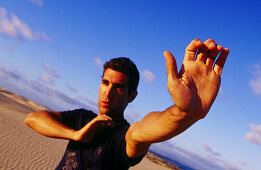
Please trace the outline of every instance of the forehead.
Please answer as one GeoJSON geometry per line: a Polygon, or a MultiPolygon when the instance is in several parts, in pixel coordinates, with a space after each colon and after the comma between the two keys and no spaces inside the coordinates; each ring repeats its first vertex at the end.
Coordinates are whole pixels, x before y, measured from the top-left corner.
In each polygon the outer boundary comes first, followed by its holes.
{"type": "Polygon", "coordinates": [[[103,77],[104,80],[108,80],[109,82],[123,84],[128,84],[128,76],[125,74],[114,70],[110,68],[109,68],[105,70],[103,77]]]}

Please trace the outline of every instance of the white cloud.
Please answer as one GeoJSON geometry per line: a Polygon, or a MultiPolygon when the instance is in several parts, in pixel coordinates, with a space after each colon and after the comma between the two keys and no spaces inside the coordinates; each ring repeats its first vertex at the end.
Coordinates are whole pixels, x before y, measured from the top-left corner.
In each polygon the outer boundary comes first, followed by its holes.
{"type": "Polygon", "coordinates": [[[75,93],[79,92],[75,89],[76,88],[71,87],[71,85],[67,83],[66,84],[67,88],[71,91],[75,93]]]}
{"type": "Polygon", "coordinates": [[[27,0],[30,2],[40,7],[43,6],[43,1],[41,0],[27,0]]]}
{"type": "Polygon", "coordinates": [[[11,70],[3,68],[0,68],[0,72],[1,78],[8,80],[15,81],[15,82],[19,81],[26,82],[26,78],[19,72],[15,70],[11,70]]]}
{"type": "Polygon", "coordinates": [[[247,162],[242,161],[241,160],[240,165],[245,166],[249,165],[248,164],[247,162]]]}
{"type": "Polygon", "coordinates": [[[50,76],[46,74],[42,74],[40,78],[40,80],[46,83],[53,85],[54,83],[54,79],[50,77],[50,76]]]}
{"type": "Polygon", "coordinates": [[[23,23],[21,20],[20,21],[18,17],[13,14],[11,14],[12,22],[13,26],[17,28],[22,34],[25,37],[29,39],[34,39],[33,33],[32,31],[27,24],[23,23]]]}
{"type": "MultiPolygon", "coordinates": [[[[18,88],[22,85],[27,88],[29,89],[29,91],[25,89],[21,90],[28,95],[24,97],[27,97],[30,99],[32,95],[37,94],[37,98],[41,100],[42,102],[44,97],[45,98],[44,100],[48,100],[45,105],[48,107],[53,108],[56,110],[62,110],[69,109],[80,108],[93,109],[89,106],[93,106],[93,102],[91,102],[91,99],[83,103],[80,97],[76,99],[62,92],[55,88],[51,87],[48,86],[40,82],[43,81],[50,82],[52,81],[47,79],[51,77],[43,75],[40,77],[41,81],[37,80],[29,80],[21,73],[17,71],[5,69],[0,67],[0,81],[4,81],[9,83],[13,83],[11,84],[18,87],[18,88]],[[59,102],[60,100],[62,104],[59,102]],[[55,101],[55,103],[52,102],[55,101]]],[[[96,112],[98,110],[92,109],[96,112]]]]}
{"type": "Polygon", "coordinates": [[[139,120],[141,115],[137,112],[136,111],[133,111],[125,113],[125,119],[129,121],[127,122],[133,123],[139,120]]]}
{"type": "Polygon", "coordinates": [[[48,72],[52,77],[56,78],[60,78],[60,77],[57,73],[52,67],[47,64],[44,64],[43,66],[44,70],[48,72]]]}
{"type": "Polygon", "coordinates": [[[256,94],[260,94],[261,96],[261,65],[254,65],[253,67],[254,71],[253,69],[252,73],[254,77],[254,79],[249,80],[249,85],[256,94]]]}
{"type": "Polygon", "coordinates": [[[100,68],[104,67],[103,66],[103,61],[99,58],[94,58],[94,62],[96,65],[97,66],[100,68]]]}
{"type": "Polygon", "coordinates": [[[11,19],[8,18],[7,13],[5,9],[0,7],[0,32],[4,34],[13,38],[19,39],[23,38],[20,36],[22,36],[28,39],[35,40],[44,40],[49,41],[51,40],[45,33],[41,32],[36,32],[32,31],[30,27],[25,23],[18,18],[15,14],[11,13],[11,19]]]}
{"type": "Polygon", "coordinates": [[[145,81],[149,83],[154,81],[155,79],[155,77],[152,72],[148,70],[144,70],[141,74],[142,76],[145,80],[145,81]]]}
{"type": "Polygon", "coordinates": [[[43,32],[34,32],[34,39],[38,40],[41,39],[49,42],[52,40],[43,32]]]}
{"type": "Polygon", "coordinates": [[[14,38],[18,38],[18,34],[16,29],[15,27],[9,19],[7,18],[6,11],[4,8],[0,8],[0,32],[5,34],[14,38]]]}
{"type": "Polygon", "coordinates": [[[217,152],[215,152],[212,148],[207,145],[204,145],[203,148],[204,150],[213,156],[217,157],[221,156],[221,154],[217,152]]]}
{"type": "Polygon", "coordinates": [[[247,134],[243,137],[250,142],[260,145],[261,145],[261,123],[260,125],[256,125],[252,123],[250,123],[249,126],[251,130],[250,132],[246,133],[247,134]]]}
{"type": "MultiPolygon", "coordinates": [[[[207,153],[206,155],[193,151],[189,150],[186,148],[182,146],[178,146],[174,141],[174,139],[168,141],[160,143],[154,144],[152,145],[150,150],[160,154],[180,163],[187,166],[188,167],[180,167],[183,169],[189,169],[189,167],[193,169],[207,170],[211,169],[212,170],[241,170],[241,168],[237,167],[227,160],[223,158],[221,154],[215,151],[213,151],[213,149],[207,145],[203,146],[203,148],[207,153]]],[[[247,163],[244,164],[247,165],[247,163]]]]}
{"type": "Polygon", "coordinates": [[[257,78],[259,79],[254,80],[250,80],[249,83],[250,86],[256,94],[261,94],[261,77],[257,78]]]}

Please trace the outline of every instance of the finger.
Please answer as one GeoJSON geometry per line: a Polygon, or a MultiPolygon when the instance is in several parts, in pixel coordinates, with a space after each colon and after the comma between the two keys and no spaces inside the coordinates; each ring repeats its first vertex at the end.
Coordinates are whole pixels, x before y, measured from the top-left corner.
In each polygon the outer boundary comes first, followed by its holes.
{"type": "Polygon", "coordinates": [[[103,114],[97,114],[99,115],[95,118],[98,119],[103,120],[101,119],[108,120],[112,120],[112,118],[107,115],[103,114]]]}
{"type": "Polygon", "coordinates": [[[215,50],[210,51],[208,55],[207,54],[206,65],[208,65],[210,67],[212,67],[215,60],[217,56],[223,49],[224,48],[220,45],[216,45],[216,46],[215,50]]]}
{"type": "Polygon", "coordinates": [[[229,53],[229,49],[227,48],[225,48],[221,53],[218,58],[216,62],[215,61],[214,70],[216,73],[217,74],[220,76],[222,73],[223,68],[226,61],[227,57],[229,53]]]}
{"type": "Polygon", "coordinates": [[[198,51],[198,52],[197,56],[196,61],[200,61],[205,63],[207,59],[207,57],[211,51],[211,50],[215,50],[216,48],[214,40],[210,39],[206,40],[203,44],[203,45],[198,51]]]}
{"type": "Polygon", "coordinates": [[[107,115],[103,114],[102,116],[107,119],[110,120],[112,120],[112,118],[107,115]]]}
{"type": "Polygon", "coordinates": [[[167,76],[169,80],[169,78],[176,79],[178,75],[178,73],[176,61],[174,57],[169,51],[165,51],[164,54],[164,55],[166,62],[167,76]]]}
{"type": "Polygon", "coordinates": [[[113,120],[109,119],[110,118],[104,115],[99,115],[94,119],[92,120],[92,124],[100,124],[105,123],[113,120]]]}
{"type": "Polygon", "coordinates": [[[187,61],[196,59],[195,58],[195,57],[197,50],[203,46],[203,44],[201,40],[197,39],[194,40],[188,45],[186,49],[185,54],[184,60],[187,61]]]}
{"type": "Polygon", "coordinates": [[[207,56],[206,51],[208,51],[208,49],[204,43],[202,47],[198,49],[198,52],[196,57],[196,61],[204,62],[205,64],[206,58],[207,56]]]}
{"type": "Polygon", "coordinates": [[[209,39],[205,41],[204,44],[204,45],[207,49],[205,52],[206,56],[206,60],[205,61],[208,66],[212,63],[212,65],[215,59],[215,56],[211,56],[210,54],[214,55],[213,54],[213,51],[217,50],[216,49],[216,45],[214,40],[210,39],[209,39]]]}
{"type": "Polygon", "coordinates": [[[108,126],[114,126],[115,123],[114,122],[111,117],[110,117],[107,115],[102,115],[101,118],[102,116],[101,121],[102,122],[103,122],[108,126]]]}

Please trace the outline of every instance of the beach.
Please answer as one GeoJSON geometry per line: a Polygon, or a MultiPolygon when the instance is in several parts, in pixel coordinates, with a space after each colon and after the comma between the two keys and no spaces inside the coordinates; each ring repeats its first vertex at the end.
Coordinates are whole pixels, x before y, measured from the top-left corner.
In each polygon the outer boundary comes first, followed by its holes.
{"type": "MultiPolygon", "coordinates": [[[[0,136],[0,169],[23,169],[27,170],[34,169],[53,169],[57,166],[63,155],[68,142],[67,140],[47,138],[38,134],[24,124],[24,120],[27,114],[33,111],[49,109],[37,103],[16,94],[10,91],[0,87],[0,127],[1,131],[0,136]]],[[[164,170],[169,169],[153,162],[149,158],[144,158],[141,163],[131,168],[131,170],[164,170]]]]}

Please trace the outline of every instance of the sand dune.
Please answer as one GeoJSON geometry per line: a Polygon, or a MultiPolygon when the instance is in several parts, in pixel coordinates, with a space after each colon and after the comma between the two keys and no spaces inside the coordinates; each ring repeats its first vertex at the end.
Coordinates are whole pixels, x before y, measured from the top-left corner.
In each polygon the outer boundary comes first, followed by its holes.
{"type": "Polygon", "coordinates": [[[0,169],[53,169],[57,164],[61,158],[67,143],[67,141],[63,140],[57,140],[49,138],[43,137],[34,132],[24,124],[24,119],[27,113],[37,110],[48,109],[38,104],[27,99],[0,87],[0,127],[1,131],[0,136],[0,169]]]}
{"type": "Polygon", "coordinates": [[[6,89],[2,88],[0,88],[0,108],[5,108],[9,110],[13,110],[17,112],[26,113],[27,113],[38,110],[49,110],[48,108],[43,106],[39,104],[14,93],[6,89]]]}
{"type": "MultiPolygon", "coordinates": [[[[0,169],[8,170],[9,169],[20,169],[24,170],[37,169],[54,169],[59,162],[65,150],[67,144],[67,140],[53,139],[44,137],[36,133],[24,124],[24,119],[28,113],[33,111],[49,109],[41,105],[16,94],[6,89],[0,88],[0,127],[1,131],[0,136],[0,169]]],[[[137,166],[131,168],[131,170],[163,170],[168,168],[163,167],[152,162],[146,158],[137,166]]]]}

